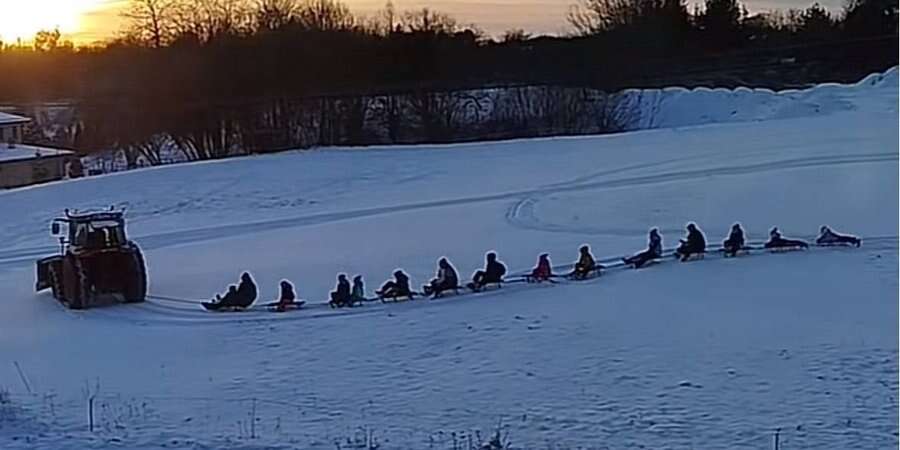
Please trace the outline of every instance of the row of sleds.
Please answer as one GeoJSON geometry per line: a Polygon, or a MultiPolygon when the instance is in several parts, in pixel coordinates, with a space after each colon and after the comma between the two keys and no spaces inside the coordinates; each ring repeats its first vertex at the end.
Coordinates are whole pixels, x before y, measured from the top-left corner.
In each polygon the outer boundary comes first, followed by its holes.
{"type": "Polygon", "coordinates": [[[370,303],[387,303],[472,294],[501,288],[505,285],[519,283],[545,283],[576,282],[595,278],[610,270],[626,268],[638,269],[662,262],[668,256],[684,262],[702,259],[708,254],[715,253],[727,258],[745,255],[755,251],[781,252],[807,249],[812,245],[823,247],[834,246],[861,246],[862,240],[855,236],[835,233],[826,226],[821,227],[819,236],[813,245],[803,240],[784,238],[776,227],[770,230],[769,240],[763,243],[751,243],[746,241],[740,224],[733,225],[728,237],[720,246],[710,249],[702,232],[693,222],[686,226],[687,235],[677,248],[663,250],[661,233],[655,228],[650,230],[647,249],[634,255],[597,261],[593,258],[589,246],[583,245],[579,250],[579,258],[577,263],[553,267],[547,253],[541,254],[536,267],[530,272],[507,276],[506,267],[493,251],[487,254],[485,268],[476,272],[469,283],[461,285],[456,271],[446,258],[439,259],[436,277],[418,291],[411,289],[409,277],[401,270],[394,271],[394,277],[377,290],[374,297],[366,296],[362,277],[357,275],[350,284],[345,274],[339,274],[337,286],[326,303],[308,305],[305,300],[297,299],[291,283],[284,279],[280,284],[280,300],[254,306],[257,290],[250,273],[243,272],[239,286],[231,286],[225,296],[216,295],[216,300],[202,304],[206,310],[221,312],[238,312],[252,310],[284,312],[316,307],[331,308],[351,308],[370,303]],[[564,274],[553,273],[560,270],[567,270],[564,274]]]}

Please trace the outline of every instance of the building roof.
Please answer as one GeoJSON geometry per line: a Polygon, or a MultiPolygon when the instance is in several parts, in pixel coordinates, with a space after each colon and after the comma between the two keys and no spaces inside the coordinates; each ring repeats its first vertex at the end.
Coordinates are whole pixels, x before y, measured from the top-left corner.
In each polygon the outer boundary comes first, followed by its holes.
{"type": "Polygon", "coordinates": [[[21,124],[27,123],[31,121],[31,118],[16,115],[2,112],[0,112],[0,126],[4,125],[21,124]]]}
{"type": "Polygon", "coordinates": [[[41,158],[74,155],[74,152],[67,150],[56,149],[31,145],[21,144],[14,144],[13,148],[6,144],[0,144],[0,164],[8,162],[25,160],[41,158]]]}

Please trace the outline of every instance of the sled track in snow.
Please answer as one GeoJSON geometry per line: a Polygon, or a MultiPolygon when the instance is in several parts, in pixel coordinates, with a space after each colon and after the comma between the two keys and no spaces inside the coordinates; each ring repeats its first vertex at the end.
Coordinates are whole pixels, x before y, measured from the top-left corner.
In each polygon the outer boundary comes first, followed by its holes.
{"type": "MultiPolygon", "coordinates": [[[[481,196],[381,207],[309,215],[258,222],[217,226],[149,235],[135,238],[145,251],[160,249],[174,246],[281,229],[325,224],[333,222],[428,209],[450,207],[514,199],[519,201],[507,212],[507,217],[513,225],[524,226],[517,216],[530,197],[558,193],[619,188],[689,180],[709,176],[734,176],[762,172],[837,165],[878,163],[898,160],[897,153],[874,153],[849,156],[829,156],[789,159],[753,164],[723,166],[704,169],[665,172],[637,176],[606,179],[603,172],[593,174],[601,180],[585,182],[581,176],[577,182],[555,184],[545,187],[481,196]]],[[[16,266],[56,252],[57,246],[43,246],[34,248],[18,249],[0,253],[0,268],[16,266]]],[[[654,166],[643,164],[608,171],[613,174],[654,166]]],[[[656,165],[665,164],[673,161],[665,161],[656,165]]]]}
{"type": "MultiPolygon", "coordinates": [[[[634,270],[622,263],[621,256],[598,259],[597,263],[607,266],[602,275],[579,281],[561,280],[554,283],[525,283],[518,281],[505,284],[502,288],[473,293],[461,288],[460,295],[450,295],[434,300],[426,298],[392,303],[369,302],[357,307],[333,309],[325,303],[307,303],[302,309],[281,313],[272,312],[259,307],[241,312],[209,312],[202,309],[199,301],[150,295],[146,303],[93,309],[86,313],[89,317],[127,321],[140,325],[184,325],[188,326],[224,324],[306,320],[367,316],[383,314],[391,318],[395,313],[402,313],[406,308],[435,307],[442,305],[504,297],[526,290],[549,289],[559,285],[581,285],[587,287],[595,283],[602,283],[605,278],[623,270],[634,270]]],[[[812,246],[807,250],[796,253],[868,250],[872,251],[897,249],[898,236],[878,236],[874,237],[864,237],[862,249],[843,246],[812,246]]],[[[737,260],[767,256],[772,256],[768,250],[762,250],[762,241],[752,241],[747,244],[752,247],[751,253],[739,256],[737,260]]],[[[711,247],[704,259],[690,263],[695,264],[724,259],[720,247],[711,247]]],[[[656,265],[677,263],[673,257],[675,248],[667,248],[656,265]]],[[[565,273],[572,270],[572,264],[553,265],[554,272],[565,273]]],[[[530,268],[510,272],[509,279],[514,280],[530,272],[530,268]]],[[[653,266],[640,269],[640,273],[652,276],[653,266]]]]}
{"type": "MultiPolygon", "coordinates": [[[[671,172],[619,179],[580,183],[534,193],[518,201],[507,210],[506,219],[509,224],[519,228],[553,232],[584,233],[584,230],[558,225],[542,223],[535,215],[534,207],[537,202],[536,197],[557,193],[639,186],[670,182],[685,181],[712,176],[736,176],[763,172],[827,166],[898,161],[898,155],[891,153],[876,153],[853,156],[828,156],[792,159],[739,166],[726,166],[715,168],[671,172]]],[[[601,234],[613,236],[629,236],[634,234],[635,230],[598,229],[589,232],[593,234],[601,234]]],[[[669,232],[674,230],[660,230],[664,232],[669,232]]],[[[647,230],[639,230],[640,234],[647,230]]]]}

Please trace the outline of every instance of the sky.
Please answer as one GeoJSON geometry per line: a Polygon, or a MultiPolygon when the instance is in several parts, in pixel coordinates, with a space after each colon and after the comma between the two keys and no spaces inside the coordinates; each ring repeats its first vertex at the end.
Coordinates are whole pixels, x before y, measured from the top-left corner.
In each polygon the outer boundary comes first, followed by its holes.
{"type": "MultiPolygon", "coordinates": [[[[123,26],[119,14],[130,0],[0,0],[0,40],[13,43],[18,38],[29,41],[37,30],[59,28],[67,38],[81,45],[103,40],[114,35],[123,26]]],[[[397,10],[418,9],[426,7],[450,14],[463,24],[474,24],[494,36],[502,35],[505,30],[520,28],[532,34],[560,34],[570,31],[566,21],[566,15],[569,7],[578,0],[393,0],[397,10]]],[[[775,9],[804,8],[814,0],[745,0],[745,5],[752,12],[775,9]]],[[[356,14],[368,15],[384,7],[386,0],[343,0],[356,14]]],[[[840,10],[841,0],[824,0],[818,3],[834,11],[840,10]]]]}

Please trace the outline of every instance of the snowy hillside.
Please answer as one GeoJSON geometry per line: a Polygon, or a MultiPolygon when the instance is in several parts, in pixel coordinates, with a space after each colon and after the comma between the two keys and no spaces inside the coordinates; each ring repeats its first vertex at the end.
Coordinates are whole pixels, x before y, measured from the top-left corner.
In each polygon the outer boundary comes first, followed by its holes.
{"type": "Polygon", "coordinates": [[[736,89],[678,88],[631,90],[625,92],[638,106],[640,119],[631,125],[631,129],[667,128],[717,123],[738,122],[807,117],[851,111],[872,106],[869,102],[876,102],[878,108],[884,112],[884,107],[890,108],[894,99],[884,96],[885,91],[895,90],[898,83],[898,73],[895,67],[882,74],[873,74],[851,86],[829,83],[802,90],[773,91],[769,89],[758,89],[740,88],[736,89]]]}
{"type": "Polygon", "coordinates": [[[0,448],[364,448],[377,441],[380,449],[467,448],[481,444],[499,424],[515,448],[699,448],[770,449],[777,429],[782,449],[888,449],[897,447],[898,227],[897,70],[848,86],[827,85],[796,93],[661,90],[655,129],[610,136],[529,140],[479,144],[295,152],[135,171],[0,193],[0,285],[5,293],[0,321],[0,448]],[[528,270],[545,250],[557,266],[575,260],[578,246],[587,242],[599,258],[615,258],[644,249],[648,227],[659,226],[670,248],[693,219],[715,245],[735,220],[743,223],[751,240],[760,242],[773,224],[792,237],[811,239],[822,223],[864,237],[863,248],[835,248],[679,263],[669,260],[642,270],[614,270],[595,280],[545,285],[516,284],[483,294],[336,310],[321,308],[338,272],[364,275],[369,294],[399,266],[420,286],[433,276],[436,259],[446,255],[465,278],[482,265],[484,251],[494,249],[515,274],[528,270]],[[127,204],[130,234],[145,250],[153,295],[175,298],[69,312],[45,292],[34,294],[34,260],[58,250],[47,224],[66,207],[127,204]],[[280,279],[290,279],[312,308],[291,312],[206,313],[197,305],[236,281],[242,270],[250,270],[260,287],[260,302],[274,300],[280,279]],[[92,397],[95,430],[87,430],[92,397]]]}

